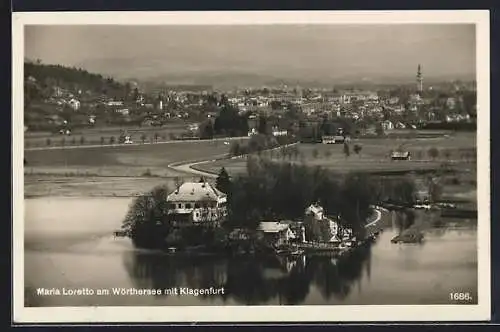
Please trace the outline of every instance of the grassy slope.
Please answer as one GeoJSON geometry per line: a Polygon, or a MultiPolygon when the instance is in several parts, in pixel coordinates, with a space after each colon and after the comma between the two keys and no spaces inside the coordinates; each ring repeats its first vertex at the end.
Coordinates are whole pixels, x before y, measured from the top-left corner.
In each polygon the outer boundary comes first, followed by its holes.
{"type": "Polygon", "coordinates": [[[26,196],[45,196],[49,195],[68,196],[132,196],[150,189],[157,184],[172,181],[172,177],[183,177],[190,180],[198,179],[198,177],[177,172],[167,167],[170,163],[191,160],[207,159],[228,152],[228,146],[221,141],[212,142],[182,142],[167,144],[157,144],[134,146],[101,147],[80,149],[64,149],[25,151],[25,156],[28,162],[25,168],[25,182],[24,187],[26,196]],[[145,176],[148,171],[151,176],[145,176]]]}
{"type": "MultiPolygon", "coordinates": [[[[319,166],[338,171],[407,171],[423,169],[434,169],[440,166],[445,159],[440,157],[433,161],[427,156],[428,148],[435,147],[440,150],[450,150],[449,160],[460,160],[460,150],[474,150],[476,145],[475,135],[466,133],[448,137],[417,139],[366,139],[354,140],[351,145],[358,144],[362,145],[362,152],[356,156],[352,150],[351,155],[348,159],[344,154],[342,145],[306,144],[300,144],[299,149],[305,163],[312,166],[319,166]],[[389,157],[392,150],[400,146],[414,154],[412,161],[391,161],[389,157]],[[416,158],[417,152],[421,151],[421,159],[416,158]],[[315,149],[319,155],[314,159],[313,153],[315,149]]],[[[198,165],[198,169],[216,172],[224,166],[232,174],[245,173],[245,160],[224,160],[198,165]]],[[[301,162],[299,157],[297,161],[292,158],[292,162],[301,162]]]]}

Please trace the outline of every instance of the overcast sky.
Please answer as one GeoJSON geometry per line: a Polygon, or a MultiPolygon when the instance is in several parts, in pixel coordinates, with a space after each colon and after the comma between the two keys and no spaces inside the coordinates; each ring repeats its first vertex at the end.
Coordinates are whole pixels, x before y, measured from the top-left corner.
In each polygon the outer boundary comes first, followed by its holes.
{"type": "Polygon", "coordinates": [[[414,77],[417,65],[422,64],[425,75],[434,77],[475,74],[475,30],[474,25],[361,25],[349,26],[343,25],[229,26],[27,26],[25,32],[25,58],[40,59],[45,63],[81,66],[86,69],[120,77],[146,78],[161,75],[175,74],[228,73],[247,73],[289,77],[305,77],[309,79],[320,79],[324,77],[340,77],[356,75],[361,77],[392,76],[403,76],[414,77]]]}

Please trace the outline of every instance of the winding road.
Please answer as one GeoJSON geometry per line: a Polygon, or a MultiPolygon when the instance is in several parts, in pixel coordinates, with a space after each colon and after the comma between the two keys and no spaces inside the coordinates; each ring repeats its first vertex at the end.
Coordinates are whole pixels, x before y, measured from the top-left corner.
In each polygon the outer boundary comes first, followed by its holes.
{"type": "MultiPolygon", "coordinates": [[[[228,157],[226,153],[223,155],[218,155],[211,159],[207,160],[197,161],[193,161],[177,162],[169,164],[168,167],[176,171],[193,175],[202,176],[209,178],[216,178],[218,175],[210,172],[202,171],[192,167],[195,166],[207,163],[216,162],[217,160],[236,159],[243,158],[248,155],[233,157],[228,157]]],[[[293,146],[299,143],[293,143],[264,151],[271,151],[280,149],[286,147],[293,146]]]]}

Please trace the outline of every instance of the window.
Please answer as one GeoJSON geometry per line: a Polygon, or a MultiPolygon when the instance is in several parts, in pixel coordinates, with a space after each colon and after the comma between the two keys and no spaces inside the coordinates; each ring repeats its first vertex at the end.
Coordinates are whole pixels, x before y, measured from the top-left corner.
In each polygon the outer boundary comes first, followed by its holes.
{"type": "Polygon", "coordinates": [[[178,205],[179,210],[180,209],[182,208],[182,204],[180,202],[178,205]]]}
{"type": "Polygon", "coordinates": [[[195,208],[200,208],[200,204],[199,203],[195,203],[194,207],[195,205],[195,208]]]}
{"type": "Polygon", "coordinates": [[[187,203],[185,206],[186,209],[191,209],[192,208],[192,204],[191,203],[187,203]]]}

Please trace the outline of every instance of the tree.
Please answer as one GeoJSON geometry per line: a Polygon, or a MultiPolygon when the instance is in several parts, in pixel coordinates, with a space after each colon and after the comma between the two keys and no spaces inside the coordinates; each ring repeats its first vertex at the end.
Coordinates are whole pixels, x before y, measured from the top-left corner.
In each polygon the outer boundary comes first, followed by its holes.
{"type": "Polygon", "coordinates": [[[143,132],[141,135],[141,140],[142,144],[144,144],[147,138],[147,137],[143,132]]]}
{"type": "Polygon", "coordinates": [[[355,144],[353,150],[354,148],[354,152],[358,155],[359,155],[362,149],[362,146],[358,144],[355,144]]]}
{"type": "Polygon", "coordinates": [[[49,138],[47,138],[46,143],[47,146],[50,146],[51,144],[51,139],[49,138]]]}
{"type": "Polygon", "coordinates": [[[199,129],[199,135],[201,139],[212,139],[214,135],[214,127],[212,122],[211,121],[207,121],[207,122],[201,125],[199,129]]]}
{"type": "Polygon", "coordinates": [[[439,150],[437,148],[433,147],[429,149],[428,152],[429,157],[433,159],[434,161],[439,155],[439,150]]]}
{"type": "Polygon", "coordinates": [[[293,145],[293,149],[294,159],[297,160],[300,154],[299,148],[295,145],[294,147],[293,145]]]}
{"type": "Polygon", "coordinates": [[[135,246],[143,248],[161,248],[165,243],[165,239],[172,230],[168,216],[168,210],[167,195],[171,192],[167,186],[158,186],[149,192],[136,198],[132,203],[123,222],[122,227],[128,234],[135,246]]]}
{"type": "Polygon", "coordinates": [[[80,144],[83,145],[85,144],[85,137],[83,136],[81,136],[80,140],[80,144]]]}
{"type": "Polygon", "coordinates": [[[346,158],[350,156],[350,148],[348,143],[344,143],[343,151],[345,155],[346,158]]]}
{"type": "Polygon", "coordinates": [[[237,156],[241,154],[241,147],[239,143],[240,142],[233,142],[235,143],[231,144],[230,151],[230,155],[233,156],[237,156]]]}
{"type": "Polygon", "coordinates": [[[75,145],[76,143],[76,137],[73,136],[71,142],[72,145],[75,145]]]}
{"type": "Polygon", "coordinates": [[[446,159],[449,160],[451,156],[451,151],[449,149],[445,149],[443,154],[446,159]]]}
{"type": "Polygon", "coordinates": [[[158,141],[159,135],[156,131],[154,134],[154,140],[156,144],[158,141]]]}
{"type": "Polygon", "coordinates": [[[231,182],[229,175],[224,167],[222,167],[216,179],[216,188],[222,192],[226,194],[229,194],[230,190],[231,182]]]}
{"type": "Polygon", "coordinates": [[[65,137],[62,137],[61,142],[61,146],[65,146],[65,141],[66,141],[65,137]]]}
{"type": "Polygon", "coordinates": [[[433,178],[429,178],[428,181],[428,187],[429,197],[432,203],[440,200],[442,193],[442,187],[439,182],[435,179],[433,178]]]}
{"type": "Polygon", "coordinates": [[[267,135],[267,120],[264,116],[260,116],[259,118],[258,131],[260,134],[267,135]]]}
{"type": "Polygon", "coordinates": [[[103,145],[105,141],[105,139],[106,138],[102,137],[100,139],[100,144],[103,145]]]}
{"type": "Polygon", "coordinates": [[[316,148],[312,150],[312,155],[314,159],[318,158],[319,153],[318,148],[317,150],[316,148]]]}
{"type": "Polygon", "coordinates": [[[109,139],[109,144],[111,144],[111,145],[115,143],[115,136],[111,136],[109,139]]]}
{"type": "Polygon", "coordinates": [[[385,133],[384,129],[381,123],[380,123],[376,126],[375,131],[378,136],[383,136],[385,133]]]}

